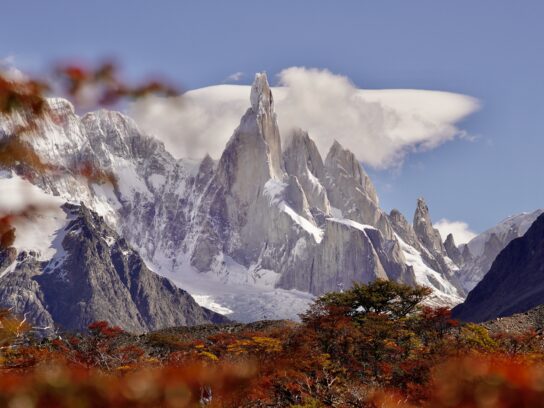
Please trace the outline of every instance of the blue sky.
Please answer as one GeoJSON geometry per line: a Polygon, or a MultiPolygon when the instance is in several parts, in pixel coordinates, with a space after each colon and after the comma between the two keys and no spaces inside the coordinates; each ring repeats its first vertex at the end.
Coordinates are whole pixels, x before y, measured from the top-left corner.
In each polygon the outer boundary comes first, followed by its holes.
{"type": "Polygon", "coordinates": [[[527,0],[522,2],[496,0],[441,2],[434,0],[418,1],[260,1],[101,1],[84,2],[52,0],[48,2],[18,0],[3,3],[3,20],[0,26],[0,57],[14,56],[16,65],[23,69],[38,72],[60,58],[79,57],[91,61],[112,56],[119,60],[130,79],[159,73],[189,89],[220,83],[233,72],[245,72],[240,83],[249,83],[254,72],[266,70],[271,76],[290,66],[326,68],[334,73],[347,76],[359,87],[371,89],[390,88],[411,88],[449,91],[474,96],[482,102],[482,109],[460,124],[475,140],[455,140],[428,152],[408,155],[401,170],[369,170],[377,186],[384,209],[397,207],[411,219],[417,196],[425,196],[434,219],[464,220],[476,231],[482,231],[510,214],[544,207],[542,175],[544,96],[544,2],[527,0]]]}

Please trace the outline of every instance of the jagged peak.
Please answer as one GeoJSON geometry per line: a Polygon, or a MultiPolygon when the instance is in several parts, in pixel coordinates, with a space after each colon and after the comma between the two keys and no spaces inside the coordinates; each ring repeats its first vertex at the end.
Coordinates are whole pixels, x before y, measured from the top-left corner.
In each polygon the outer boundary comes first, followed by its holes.
{"type": "Polygon", "coordinates": [[[335,139],[329,150],[327,155],[327,159],[331,160],[333,159],[337,159],[341,160],[344,164],[349,164],[347,163],[353,164],[362,169],[362,165],[361,164],[352,151],[345,147],[339,142],[335,139]]]}
{"type": "Polygon", "coordinates": [[[372,182],[354,153],[348,149],[344,147],[335,139],[325,159],[325,166],[331,169],[340,169],[341,172],[345,172],[348,176],[354,178],[371,201],[373,201],[376,206],[379,206],[379,202],[375,188],[372,182]]]}
{"type": "Polygon", "coordinates": [[[49,107],[52,111],[60,113],[68,113],[75,114],[75,109],[73,104],[68,100],[67,99],[58,97],[53,97],[55,98],[47,98],[46,100],[49,107]]]}
{"type": "Polygon", "coordinates": [[[389,217],[399,217],[403,216],[401,212],[397,209],[395,208],[391,210],[389,215],[391,216],[389,217]]]}
{"type": "Polygon", "coordinates": [[[262,72],[255,75],[255,79],[252,85],[251,90],[250,99],[252,110],[256,113],[263,111],[270,113],[274,111],[273,96],[268,82],[266,73],[262,72]]]}
{"type": "Polygon", "coordinates": [[[445,241],[444,240],[444,245],[453,246],[453,247],[457,247],[455,241],[455,240],[452,233],[449,233],[445,241]]]}
{"type": "Polygon", "coordinates": [[[82,122],[95,121],[99,122],[114,123],[119,121],[132,127],[137,129],[138,127],[135,121],[130,117],[123,113],[118,111],[102,108],[97,110],[85,113],[82,118],[81,117],[82,122]]]}
{"type": "Polygon", "coordinates": [[[330,153],[333,151],[341,151],[345,150],[341,144],[335,139],[329,150],[329,154],[330,153]]]}
{"type": "Polygon", "coordinates": [[[282,150],[286,150],[288,148],[293,144],[304,141],[305,139],[309,138],[308,133],[299,127],[296,127],[282,135],[282,150]]]}
{"type": "Polygon", "coordinates": [[[357,161],[353,153],[347,149],[346,149],[335,139],[329,150],[326,157],[326,162],[330,162],[335,159],[339,159],[343,162],[348,161],[357,161]]]}
{"type": "Polygon", "coordinates": [[[394,221],[405,223],[407,224],[407,221],[405,217],[398,209],[395,208],[391,210],[389,214],[389,217],[394,221]]]}
{"type": "Polygon", "coordinates": [[[201,161],[201,165],[203,165],[205,163],[213,163],[213,159],[208,152],[207,152],[201,161]]]}
{"type": "Polygon", "coordinates": [[[414,216],[414,223],[423,221],[427,223],[431,223],[431,221],[429,215],[429,209],[424,198],[420,196],[417,200],[416,208],[414,216]]]}
{"type": "Polygon", "coordinates": [[[215,162],[212,157],[208,154],[207,153],[201,161],[198,167],[198,174],[200,175],[208,173],[213,170],[215,166],[215,162]]]}

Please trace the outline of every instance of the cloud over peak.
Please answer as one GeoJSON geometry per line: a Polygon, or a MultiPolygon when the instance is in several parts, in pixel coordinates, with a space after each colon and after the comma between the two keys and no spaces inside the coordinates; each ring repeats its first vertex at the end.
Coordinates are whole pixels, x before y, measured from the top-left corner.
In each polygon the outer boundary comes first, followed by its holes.
{"type": "Polygon", "coordinates": [[[444,218],[433,224],[434,227],[439,230],[441,236],[444,241],[450,233],[453,235],[456,245],[465,244],[469,242],[473,238],[478,235],[470,229],[468,224],[464,222],[460,221],[451,221],[444,218]]]}
{"type": "Polygon", "coordinates": [[[245,73],[238,71],[240,72],[236,72],[228,76],[225,80],[225,82],[237,82],[241,80],[243,78],[244,74],[245,73]]]}
{"type": "MultiPolygon", "coordinates": [[[[278,73],[279,86],[272,88],[280,131],[284,135],[292,129],[298,127],[308,131],[322,153],[326,154],[335,139],[354,152],[361,161],[376,168],[399,167],[405,155],[411,152],[431,149],[464,134],[455,124],[479,108],[479,102],[473,97],[446,92],[402,89],[398,90],[359,90],[347,77],[334,74],[327,70],[292,67],[278,73]]],[[[250,86],[240,85],[219,85],[189,91],[180,99],[150,98],[132,105],[131,114],[144,129],[164,141],[168,149],[177,157],[202,157],[206,152],[217,159],[249,105],[250,86]]]]}

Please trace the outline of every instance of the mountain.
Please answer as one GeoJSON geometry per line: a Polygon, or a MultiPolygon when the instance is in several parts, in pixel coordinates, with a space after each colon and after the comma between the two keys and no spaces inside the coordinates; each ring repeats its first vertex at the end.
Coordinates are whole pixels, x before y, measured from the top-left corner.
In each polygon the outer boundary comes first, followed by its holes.
{"type": "MultiPolygon", "coordinates": [[[[60,209],[65,214],[65,222],[55,233],[54,243],[55,247],[54,255],[50,257],[38,251],[18,251],[13,247],[0,250],[0,303],[3,308],[12,308],[26,318],[42,328],[51,328],[55,325],[67,330],[84,330],[93,321],[106,320],[131,332],[138,333],[174,326],[198,324],[227,321],[224,317],[199,306],[188,293],[178,288],[170,281],[150,271],[142,259],[103,219],[84,205],[63,204],[60,209]]],[[[43,224],[43,218],[34,222],[43,224]]]]}
{"type": "Polygon", "coordinates": [[[452,241],[444,243],[449,247],[451,253],[450,257],[459,265],[459,269],[456,273],[457,278],[465,290],[468,292],[474,288],[483,278],[490,268],[497,255],[514,239],[524,235],[532,224],[544,211],[542,208],[529,213],[522,213],[509,217],[490,229],[478,235],[466,244],[458,246],[457,250],[460,254],[456,253],[455,245],[452,241]]]}
{"type": "Polygon", "coordinates": [[[502,250],[483,279],[469,294],[465,302],[453,309],[454,316],[460,320],[479,322],[526,311],[544,303],[544,214],[541,214],[522,237],[514,239],[502,250]]]}
{"type": "MultiPolygon", "coordinates": [[[[50,114],[39,123],[37,135],[28,136],[26,141],[45,163],[49,163],[60,171],[43,173],[20,163],[6,170],[25,177],[40,191],[63,202],[80,203],[101,217],[106,225],[137,252],[150,270],[169,278],[192,295],[202,305],[240,321],[297,317],[317,295],[351,286],[355,281],[366,282],[379,278],[430,286],[434,291],[433,303],[453,305],[462,301],[462,289],[455,275],[456,266],[448,257],[439,235],[434,229],[425,200],[418,200],[412,225],[397,210],[387,214],[382,210],[373,184],[354,154],[335,141],[323,159],[310,135],[297,128],[280,136],[273,95],[265,74],[257,74],[249,96],[249,106],[218,161],[208,156],[199,160],[176,159],[153,137],[142,133],[131,119],[120,113],[103,110],[78,116],[67,100],[53,99],[49,100],[50,114]]],[[[0,134],[23,120],[16,116],[0,122],[0,134]]],[[[42,242],[50,242],[54,237],[49,233],[42,242]]],[[[14,244],[21,251],[21,241],[14,244]]]]}

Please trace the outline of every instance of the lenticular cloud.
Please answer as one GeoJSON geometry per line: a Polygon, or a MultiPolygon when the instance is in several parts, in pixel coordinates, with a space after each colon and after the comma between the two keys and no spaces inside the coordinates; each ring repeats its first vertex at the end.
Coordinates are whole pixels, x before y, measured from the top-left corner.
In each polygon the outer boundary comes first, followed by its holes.
{"type": "MultiPolygon", "coordinates": [[[[386,168],[400,165],[405,155],[411,152],[431,149],[443,143],[467,135],[456,124],[479,108],[478,100],[469,96],[447,92],[403,89],[377,90],[358,89],[348,78],[323,70],[293,67],[283,70],[278,76],[278,87],[272,88],[281,133],[285,135],[293,128],[301,128],[309,132],[322,154],[326,154],[335,139],[352,151],[362,162],[376,168],[386,168]]],[[[250,87],[246,85],[217,85],[190,91],[180,98],[162,98],[152,97],[138,102],[131,107],[131,114],[143,129],[163,141],[172,154],[177,157],[199,158],[208,153],[215,158],[219,157],[243,114],[249,106],[250,87]]]]}

